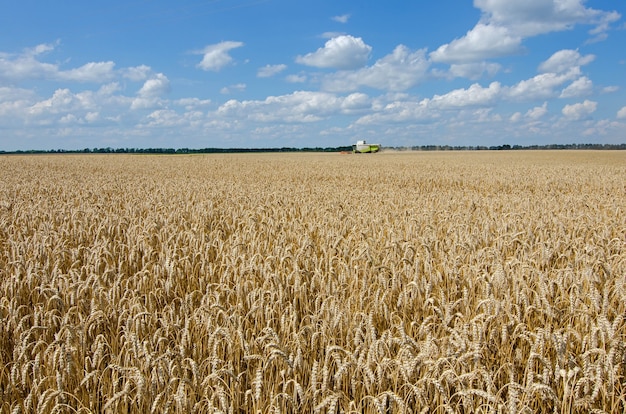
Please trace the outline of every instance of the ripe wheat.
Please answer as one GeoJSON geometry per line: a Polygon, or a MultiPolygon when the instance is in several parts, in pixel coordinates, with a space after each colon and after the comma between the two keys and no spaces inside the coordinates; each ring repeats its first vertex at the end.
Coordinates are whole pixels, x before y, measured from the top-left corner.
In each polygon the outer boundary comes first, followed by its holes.
{"type": "Polygon", "coordinates": [[[337,154],[253,154],[186,156],[79,155],[74,156],[0,156],[0,413],[35,412],[155,412],[312,412],[407,413],[430,412],[625,412],[626,401],[626,155],[622,152],[517,152],[381,153],[374,156],[345,156],[337,154]]]}

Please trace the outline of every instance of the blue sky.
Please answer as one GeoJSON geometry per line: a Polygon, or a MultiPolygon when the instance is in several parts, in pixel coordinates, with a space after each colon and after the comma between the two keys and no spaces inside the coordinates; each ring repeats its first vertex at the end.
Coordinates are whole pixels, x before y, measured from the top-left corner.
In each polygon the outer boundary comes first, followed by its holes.
{"type": "Polygon", "coordinates": [[[539,0],[342,1],[242,0],[43,1],[25,0],[3,4],[0,16],[0,150],[99,148],[326,147],[349,145],[360,138],[386,146],[587,143],[626,143],[626,5],[623,1],[539,0]]]}

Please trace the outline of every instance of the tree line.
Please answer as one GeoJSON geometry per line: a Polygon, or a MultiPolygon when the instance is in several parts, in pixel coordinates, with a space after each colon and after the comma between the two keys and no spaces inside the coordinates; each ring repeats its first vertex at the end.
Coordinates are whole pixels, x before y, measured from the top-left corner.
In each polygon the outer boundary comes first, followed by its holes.
{"type": "MultiPolygon", "coordinates": [[[[283,152],[352,152],[352,146],[340,146],[338,147],[306,147],[302,148],[294,147],[266,148],[201,148],[197,149],[189,148],[113,148],[109,147],[103,148],[85,148],[81,150],[52,149],[48,150],[27,150],[5,151],[0,150],[0,154],[55,154],[59,153],[68,154],[90,153],[94,154],[107,153],[150,154],[200,154],[223,153],[260,153],[283,152]]],[[[395,147],[382,147],[388,149],[399,151],[467,151],[498,150],[570,150],[574,149],[599,150],[626,150],[626,143],[618,144],[568,144],[524,145],[470,146],[430,145],[395,147]]]]}

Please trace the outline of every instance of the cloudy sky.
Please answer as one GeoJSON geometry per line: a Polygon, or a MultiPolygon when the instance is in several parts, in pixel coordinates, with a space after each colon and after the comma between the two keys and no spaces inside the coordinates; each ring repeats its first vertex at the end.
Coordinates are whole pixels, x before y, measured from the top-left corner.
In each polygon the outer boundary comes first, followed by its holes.
{"type": "Polygon", "coordinates": [[[62,1],[22,0],[5,4],[0,15],[0,150],[111,148],[320,147],[348,145],[361,138],[387,146],[539,144],[562,143],[626,143],[626,3],[622,0],[441,0],[437,1],[305,0],[124,0],[62,1]]]}

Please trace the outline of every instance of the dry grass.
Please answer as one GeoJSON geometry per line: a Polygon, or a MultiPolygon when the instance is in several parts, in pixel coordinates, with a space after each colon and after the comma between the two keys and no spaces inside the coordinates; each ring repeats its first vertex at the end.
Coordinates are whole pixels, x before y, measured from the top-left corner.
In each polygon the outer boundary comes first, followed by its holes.
{"type": "Polygon", "coordinates": [[[4,156],[0,165],[0,413],[320,412],[386,413],[449,412],[626,412],[626,156],[625,152],[569,152],[385,153],[367,156],[328,154],[291,154],[179,156],[4,156]]]}

